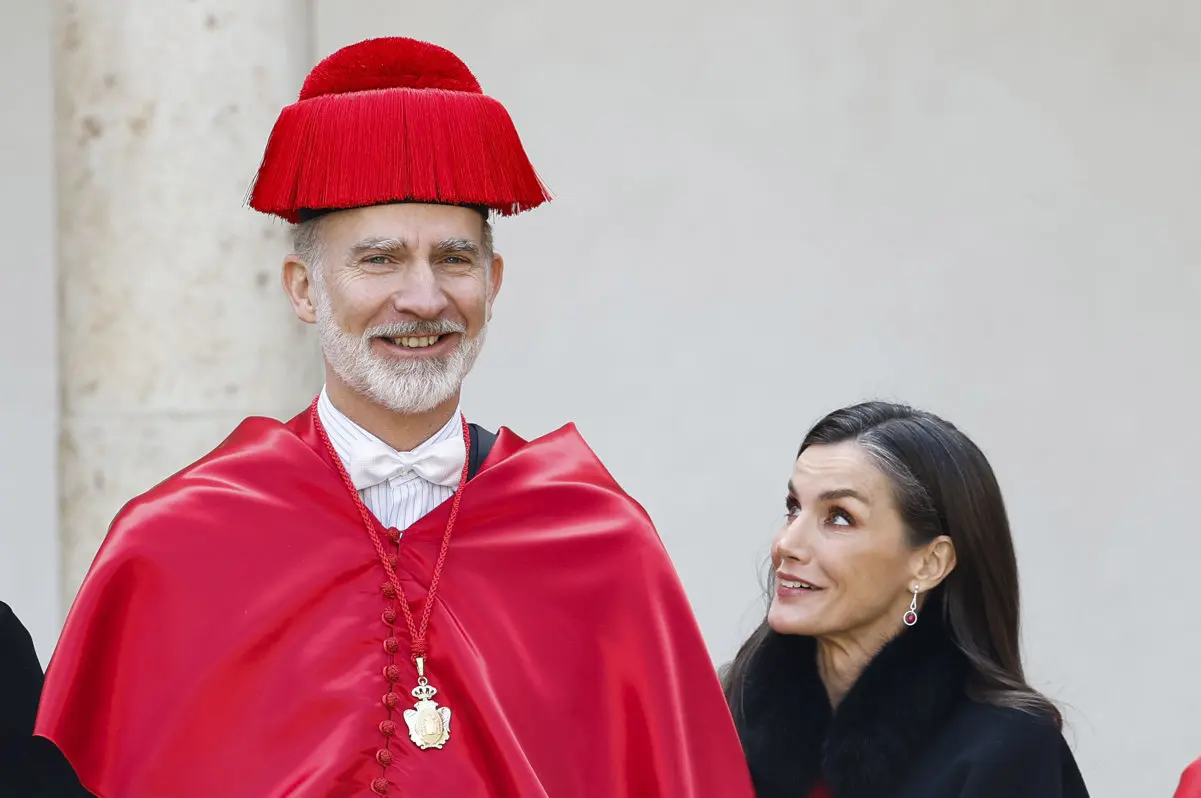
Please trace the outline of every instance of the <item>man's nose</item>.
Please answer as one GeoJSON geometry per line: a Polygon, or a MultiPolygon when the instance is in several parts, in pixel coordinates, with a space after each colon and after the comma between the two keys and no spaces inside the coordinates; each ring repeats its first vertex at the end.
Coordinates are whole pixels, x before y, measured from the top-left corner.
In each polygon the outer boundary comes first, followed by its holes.
{"type": "Polygon", "coordinates": [[[397,311],[424,319],[439,318],[449,305],[449,300],[439,282],[435,271],[427,261],[414,261],[404,270],[401,283],[393,295],[393,304],[397,311]]]}

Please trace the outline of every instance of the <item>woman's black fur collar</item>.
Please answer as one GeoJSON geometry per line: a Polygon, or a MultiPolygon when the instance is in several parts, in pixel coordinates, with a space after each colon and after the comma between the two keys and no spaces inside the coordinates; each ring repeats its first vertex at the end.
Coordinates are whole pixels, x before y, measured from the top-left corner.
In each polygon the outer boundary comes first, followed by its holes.
{"type": "Polygon", "coordinates": [[[928,606],[916,625],[889,642],[869,664],[833,714],[817,671],[815,639],[771,633],[755,656],[746,675],[737,722],[759,798],[804,798],[821,776],[835,798],[881,798],[899,790],[922,747],[963,696],[970,667],[965,656],[955,647],[941,618],[941,607],[928,606]]]}

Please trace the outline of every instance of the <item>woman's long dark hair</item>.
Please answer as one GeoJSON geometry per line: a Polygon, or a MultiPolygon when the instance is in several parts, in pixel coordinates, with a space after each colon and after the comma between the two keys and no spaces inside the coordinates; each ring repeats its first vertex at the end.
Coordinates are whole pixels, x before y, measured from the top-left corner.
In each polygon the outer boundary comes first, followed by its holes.
{"type": "MultiPolygon", "coordinates": [[[[810,446],[854,441],[864,449],[890,480],[899,511],[913,547],[924,545],[940,535],[949,535],[955,546],[957,565],[943,583],[927,597],[927,606],[939,605],[952,638],[971,664],[970,695],[977,700],[1049,716],[1062,725],[1061,715],[1052,703],[1025,682],[1019,644],[1020,605],[1016,557],[1004,503],[994,472],[981,450],[952,424],[932,414],[887,402],[867,402],[831,412],[811,429],[800,446],[798,457],[810,446]]],[[[723,684],[734,718],[742,720],[741,694],[748,668],[764,640],[774,633],[764,621],[743,645],[723,674],[723,684]]]]}

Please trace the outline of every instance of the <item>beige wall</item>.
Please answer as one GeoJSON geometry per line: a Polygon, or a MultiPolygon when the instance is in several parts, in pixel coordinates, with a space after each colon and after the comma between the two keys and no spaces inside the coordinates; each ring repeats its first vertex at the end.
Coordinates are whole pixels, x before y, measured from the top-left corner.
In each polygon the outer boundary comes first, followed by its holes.
{"type": "MultiPolygon", "coordinates": [[[[506,102],[557,202],[496,229],[508,266],[487,351],[469,385],[466,407],[475,420],[534,436],[574,419],[619,479],[652,513],[680,569],[716,658],[726,659],[760,613],[755,580],[779,515],[792,454],[807,425],[826,409],[871,395],[905,399],[944,414],[970,432],[991,456],[1006,490],[1021,558],[1029,670],[1035,684],[1068,705],[1070,739],[1096,797],[1169,795],[1181,768],[1200,753],[1201,602],[1194,588],[1201,548],[1192,500],[1199,477],[1201,378],[1201,6],[1190,1],[1022,0],[992,6],[875,0],[823,5],[788,2],[556,2],[397,4],[380,0],[316,0],[312,9],[318,56],[366,35],[405,34],[439,41],[465,56],[489,92],[506,102]]],[[[6,562],[44,562],[49,544],[28,542],[52,518],[37,501],[13,505],[7,479],[0,542],[6,562]]],[[[51,364],[39,356],[24,373],[9,364],[29,350],[6,340],[0,369],[42,385],[54,379],[51,364]]],[[[4,413],[4,434],[25,451],[40,452],[47,432],[4,413]]],[[[42,277],[40,299],[4,319],[5,332],[44,325],[49,299],[42,277]]],[[[46,228],[34,204],[0,216],[5,236],[46,228]]],[[[47,605],[26,579],[15,590],[24,605],[41,612],[47,605]]],[[[32,279],[8,258],[3,287],[32,279]]],[[[44,468],[22,490],[47,490],[53,476],[44,468]]],[[[0,127],[0,153],[19,134],[0,127]]],[[[47,166],[29,158],[31,185],[47,166]]],[[[0,46],[4,75],[14,54],[0,46]]]]}

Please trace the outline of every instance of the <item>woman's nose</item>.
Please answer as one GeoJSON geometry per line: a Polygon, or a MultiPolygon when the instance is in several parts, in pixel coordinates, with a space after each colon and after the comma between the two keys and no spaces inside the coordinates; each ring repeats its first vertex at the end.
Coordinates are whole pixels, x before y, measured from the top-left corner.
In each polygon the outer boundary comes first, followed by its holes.
{"type": "Polygon", "coordinates": [[[803,517],[798,515],[790,521],[780,532],[773,544],[773,555],[776,562],[785,559],[804,561],[809,558],[809,545],[806,527],[803,517]]]}

